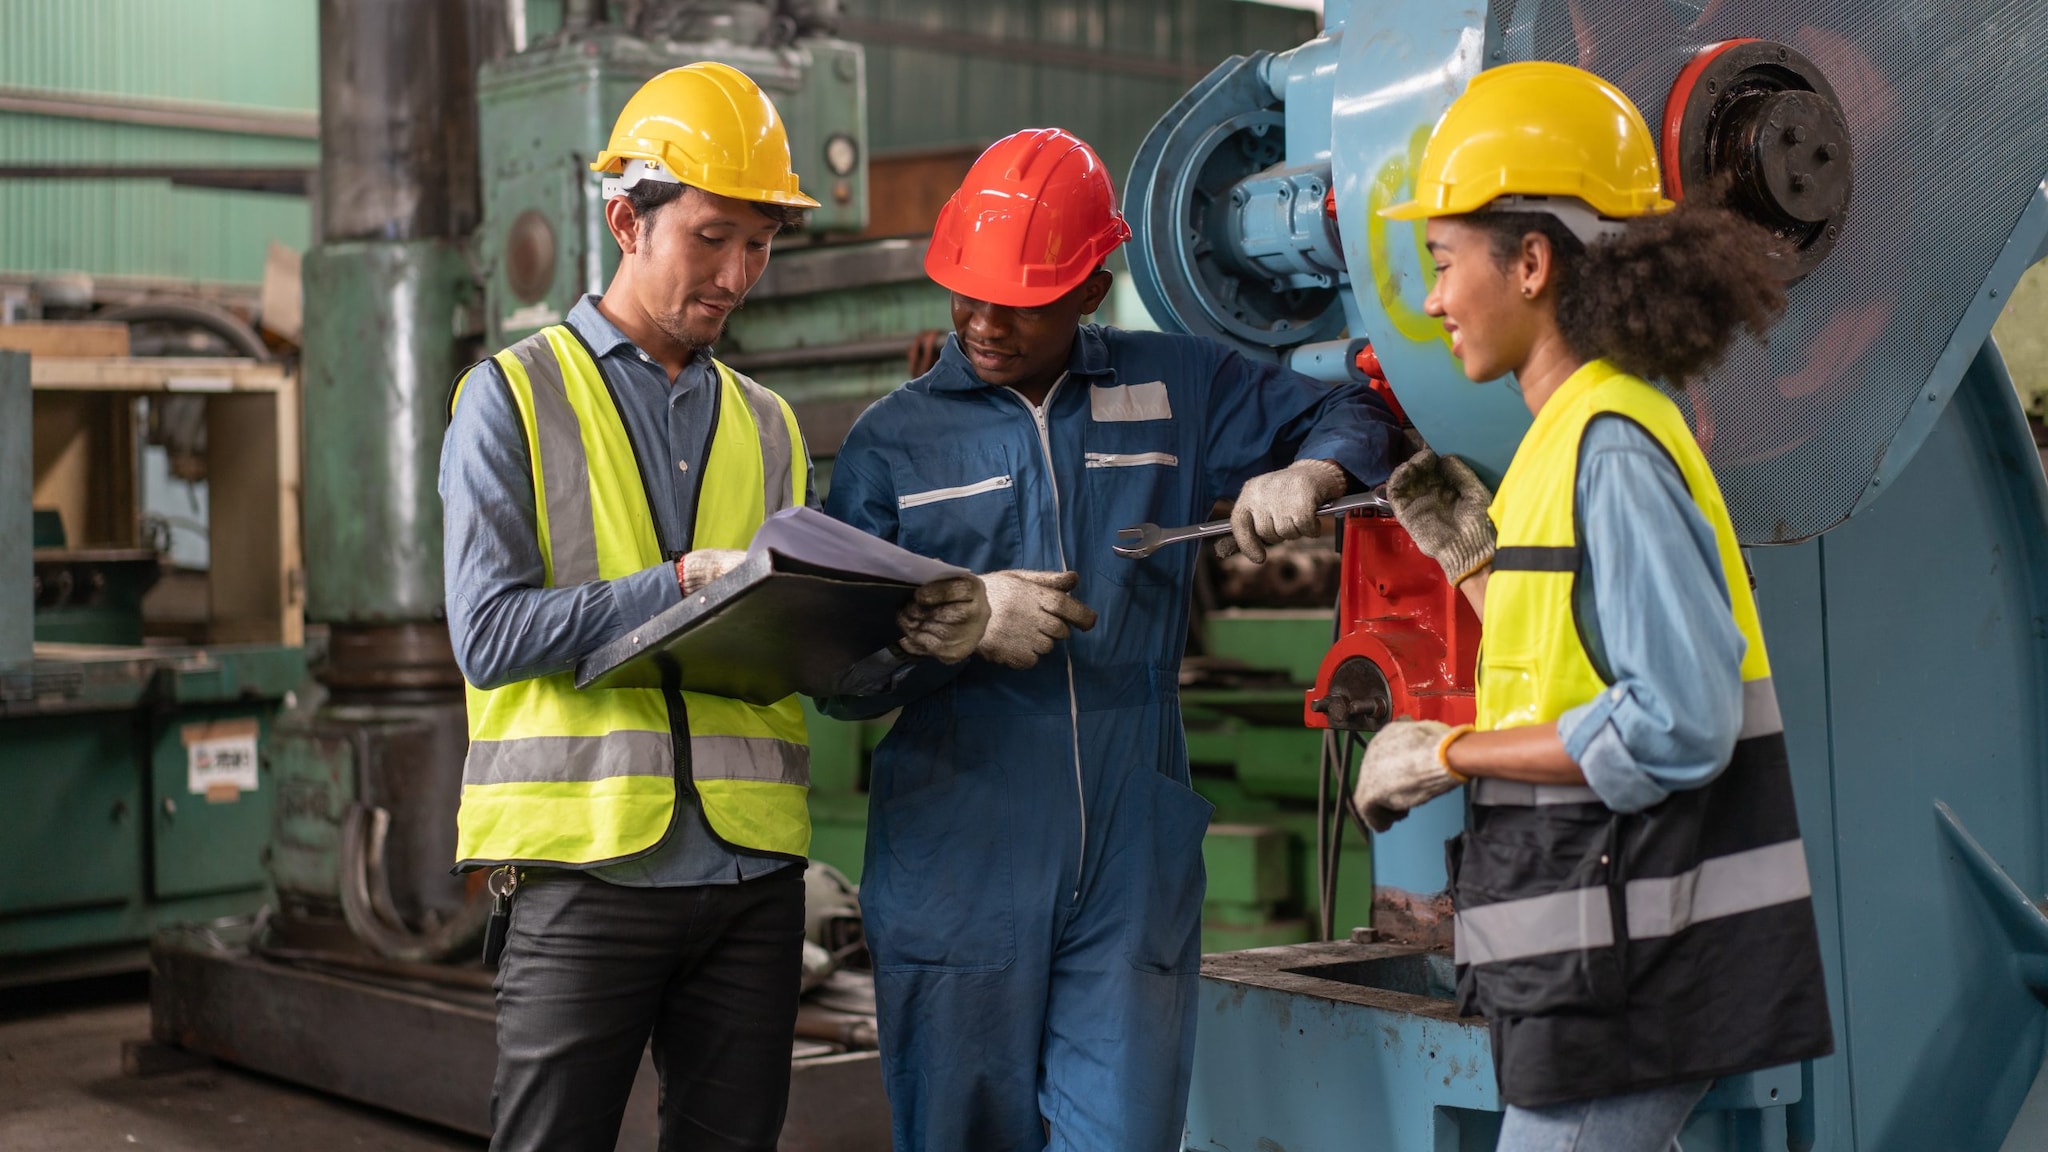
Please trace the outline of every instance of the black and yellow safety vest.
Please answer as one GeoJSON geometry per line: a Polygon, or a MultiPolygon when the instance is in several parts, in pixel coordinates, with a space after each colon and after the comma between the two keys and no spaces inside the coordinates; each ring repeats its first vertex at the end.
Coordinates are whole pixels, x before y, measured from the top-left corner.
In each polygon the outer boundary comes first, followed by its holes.
{"type": "MultiPolygon", "coordinates": [[[[652,688],[577,689],[566,670],[489,689],[467,686],[469,737],[458,823],[458,868],[517,862],[583,868],[633,857],[661,844],[674,817],[678,788],[693,785],[711,831],[729,846],[801,858],[809,849],[807,735],[800,704],[793,696],[763,707],[724,697],[652,688]]],[[[518,342],[494,358],[523,421],[532,468],[537,533],[547,588],[614,579],[666,562],[631,442],[594,358],[571,329],[557,324],[518,342]]],[[[804,446],[793,413],[777,395],[715,361],[720,389],[712,442],[701,472],[699,506],[690,548],[745,549],[767,514],[805,502],[804,446]]]]}
{"type": "Polygon", "coordinates": [[[1742,668],[1744,716],[1730,763],[1712,782],[1637,813],[1615,813],[1589,788],[1479,780],[1470,791],[1466,831],[1451,845],[1460,1006],[1489,1017],[1502,1099],[1527,1108],[1733,1074],[1825,1055],[1833,1044],[1808,878],[1770,666],[1744,561],[1716,481],[1679,408],[1665,393],[1601,360],[1576,371],[1543,406],[1520,446],[1490,510],[1498,530],[1498,551],[1485,592],[1476,725],[1480,730],[1549,723],[1611,687],[1582,642],[1573,590],[1584,561],[1575,507],[1580,440],[1592,419],[1610,414],[1635,421],[1667,451],[1716,536],[1733,619],[1747,642],[1742,668]]]}

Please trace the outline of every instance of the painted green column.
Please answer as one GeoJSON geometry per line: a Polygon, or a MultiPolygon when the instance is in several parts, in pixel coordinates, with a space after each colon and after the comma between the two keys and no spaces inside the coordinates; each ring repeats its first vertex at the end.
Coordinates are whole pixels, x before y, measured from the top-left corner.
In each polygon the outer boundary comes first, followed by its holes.
{"type": "Polygon", "coordinates": [[[446,240],[329,243],[307,255],[303,272],[307,300],[319,303],[307,311],[304,389],[306,550],[309,618],[329,624],[371,626],[430,621],[440,616],[443,602],[441,506],[435,483],[450,387],[461,368],[452,331],[458,302],[472,288],[461,250],[446,240]]]}

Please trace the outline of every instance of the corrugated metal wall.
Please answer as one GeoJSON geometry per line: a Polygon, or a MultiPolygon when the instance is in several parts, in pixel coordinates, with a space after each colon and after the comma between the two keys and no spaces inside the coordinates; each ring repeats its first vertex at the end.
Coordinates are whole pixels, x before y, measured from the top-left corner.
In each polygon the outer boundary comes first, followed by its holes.
{"type": "MultiPolygon", "coordinates": [[[[317,108],[317,0],[8,0],[0,5],[0,92],[33,96],[74,93],[205,102],[255,110],[310,113],[317,108]]],[[[100,181],[0,179],[0,272],[76,269],[101,274],[244,282],[260,281],[265,246],[271,238],[300,249],[309,241],[309,208],[302,197],[176,187],[163,180],[100,181]]],[[[309,165],[317,162],[317,144],[309,139],[179,128],[0,111],[0,165],[309,165]]]]}
{"type": "MultiPolygon", "coordinates": [[[[1025,126],[1061,126],[1089,140],[1120,179],[1145,133],[1170,104],[1214,65],[1234,53],[1291,48],[1314,35],[1319,21],[1308,12],[1234,0],[846,0],[847,37],[865,44],[871,148],[877,153],[984,144],[1025,126]]],[[[527,0],[527,37],[537,40],[560,27],[562,0],[527,0]]]]}
{"type": "MultiPolygon", "coordinates": [[[[984,143],[1023,126],[1060,125],[1090,139],[1119,178],[1156,117],[1210,66],[1234,52],[1291,47],[1314,32],[1309,14],[1232,0],[849,0],[849,31],[867,45],[871,149],[881,152],[984,143]]],[[[86,93],[208,102],[257,110],[311,112],[317,108],[317,0],[5,0],[0,3],[0,92],[86,93]]],[[[0,179],[0,273],[79,269],[96,273],[257,282],[269,239],[302,249],[309,241],[309,206],[296,197],[175,187],[162,180],[89,181],[0,179]]],[[[313,164],[318,150],[312,140],[0,112],[0,164],[313,164]]],[[[528,0],[529,36],[537,38],[559,25],[560,0],[528,0]]]]}
{"type": "Polygon", "coordinates": [[[1232,54],[1290,48],[1313,36],[1318,21],[1309,13],[1232,0],[850,0],[846,10],[867,50],[871,143],[875,152],[984,143],[1026,126],[1062,126],[1089,140],[1121,182],[1145,133],[1168,106],[1214,65],[1232,54]],[[914,43],[890,43],[899,30],[913,30],[914,43]]]}

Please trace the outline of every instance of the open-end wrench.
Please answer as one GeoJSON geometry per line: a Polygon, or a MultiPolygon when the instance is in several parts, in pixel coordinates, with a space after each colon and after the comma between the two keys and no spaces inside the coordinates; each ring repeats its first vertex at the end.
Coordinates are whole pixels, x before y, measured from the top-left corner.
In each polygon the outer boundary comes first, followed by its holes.
{"type": "MultiPolygon", "coordinates": [[[[1228,534],[1231,530],[1231,521],[1224,519],[1191,526],[1164,528],[1149,522],[1117,530],[1118,543],[1112,547],[1116,554],[1133,559],[1146,557],[1161,547],[1185,541],[1211,538],[1228,534]]],[[[1381,489],[1377,489],[1345,497],[1318,508],[1318,515],[1331,515],[1368,510],[1391,511],[1381,489]]]]}

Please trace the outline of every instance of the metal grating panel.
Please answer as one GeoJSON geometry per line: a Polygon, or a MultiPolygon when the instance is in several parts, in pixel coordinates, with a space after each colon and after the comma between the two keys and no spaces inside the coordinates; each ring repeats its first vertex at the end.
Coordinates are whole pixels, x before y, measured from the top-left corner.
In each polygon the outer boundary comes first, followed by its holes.
{"type": "Polygon", "coordinates": [[[1675,73],[1699,46],[1752,36],[1787,43],[1819,64],[1840,96],[1855,144],[1855,191],[1841,242],[1815,272],[1791,291],[1790,308],[1765,347],[1747,343],[1694,393],[1694,420],[1745,541],[1764,543],[1805,539],[1845,519],[1882,468],[1883,457],[2048,166],[2048,5],[2035,0],[1943,0],[1939,4],[1842,0],[1792,5],[1770,0],[1665,0],[1493,0],[1491,18],[1503,59],[1553,59],[1589,68],[1618,83],[1657,126],[1675,73]]]}

